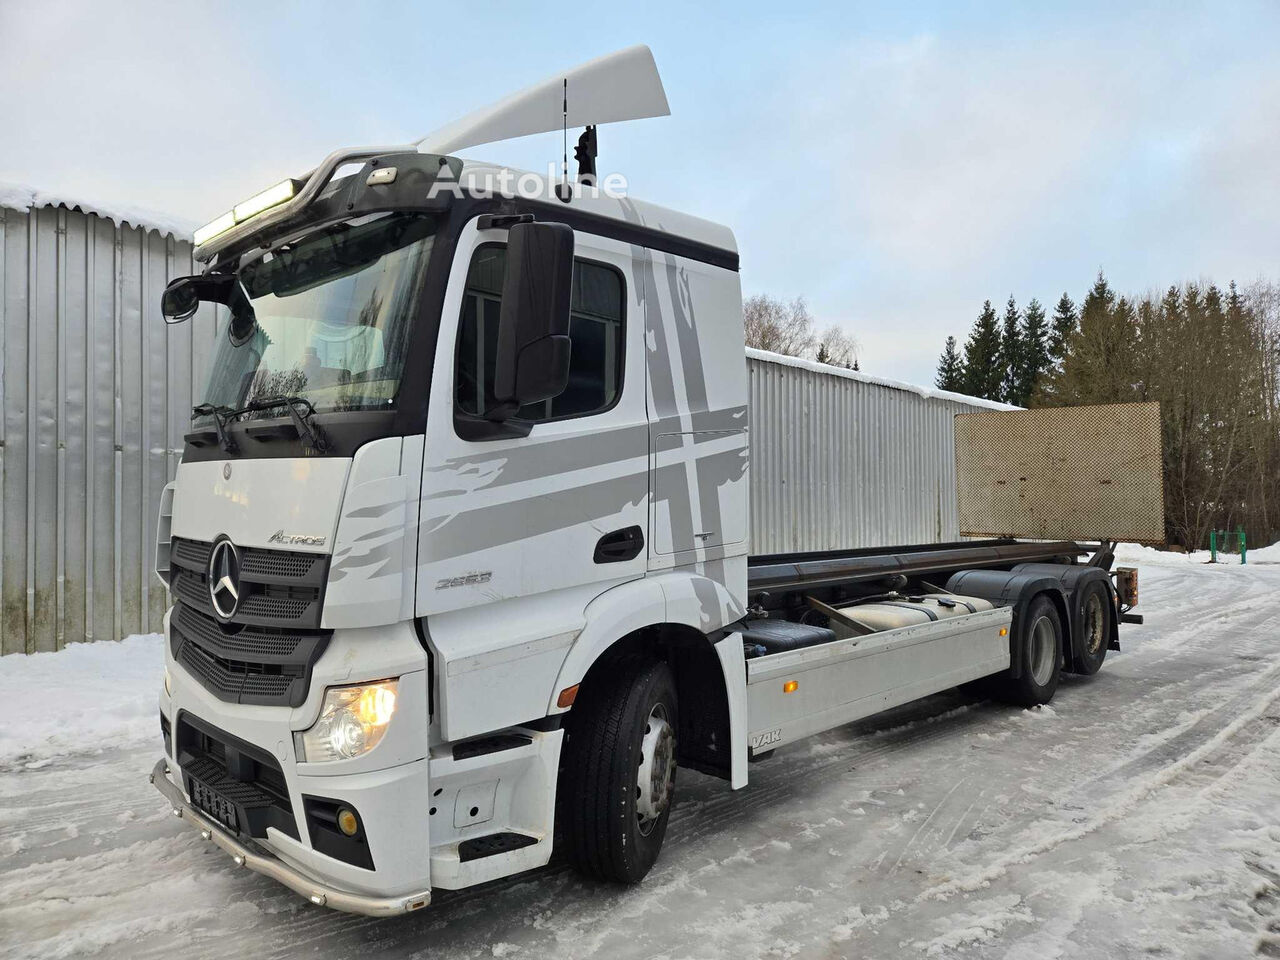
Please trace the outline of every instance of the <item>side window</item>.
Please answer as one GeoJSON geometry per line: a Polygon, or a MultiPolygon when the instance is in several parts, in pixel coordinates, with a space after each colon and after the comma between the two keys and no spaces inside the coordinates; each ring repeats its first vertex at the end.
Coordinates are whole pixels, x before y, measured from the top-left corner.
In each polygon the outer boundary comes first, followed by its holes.
{"type": "MultiPolygon", "coordinates": [[[[624,359],[624,296],[622,275],[612,267],[577,258],[574,267],[570,323],[571,351],[569,381],[565,391],[553,399],[524,407],[517,413],[520,419],[536,422],[595,414],[613,406],[621,390],[624,359]]],[[[462,412],[477,416],[493,404],[493,384],[506,248],[492,244],[477,248],[470,265],[461,316],[456,367],[456,405],[462,412]]]]}

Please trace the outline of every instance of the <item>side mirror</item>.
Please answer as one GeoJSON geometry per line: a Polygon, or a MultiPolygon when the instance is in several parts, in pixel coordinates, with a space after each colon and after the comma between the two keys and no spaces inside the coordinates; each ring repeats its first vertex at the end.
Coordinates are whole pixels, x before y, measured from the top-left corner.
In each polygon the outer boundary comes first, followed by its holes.
{"type": "Polygon", "coordinates": [[[187,320],[196,313],[200,300],[197,285],[202,278],[196,277],[181,277],[172,281],[166,286],[161,299],[161,310],[167,324],[178,323],[187,320]]]}
{"type": "Polygon", "coordinates": [[[161,299],[161,310],[166,322],[171,324],[185,321],[195,314],[201,301],[226,305],[232,313],[228,334],[234,346],[240,346],[251,338],[256,328],[256,316],[251,303],[238,279],[228,273],[176,278],[166,286],[161,299]]]}
{"type": "Polygon", "coordinates": [[[569,332],[574,246],[573,230],[564,223],[537,222],[513,224],[509,232],[496,350],[494,389],[497,405],[484,414],[489,421],[507,420],[523,405],[553,398],[563,392],[568,383],[571,343],[569,332]]]}

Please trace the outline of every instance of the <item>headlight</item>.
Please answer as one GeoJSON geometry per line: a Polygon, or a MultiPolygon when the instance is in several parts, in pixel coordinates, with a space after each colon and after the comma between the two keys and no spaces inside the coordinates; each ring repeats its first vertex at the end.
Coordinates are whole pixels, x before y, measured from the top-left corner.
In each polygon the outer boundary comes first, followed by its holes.
{"type": "Polygon", "coordinates": [[[298,760],[305,762],[322,762],[354,758],[367,752],[380,742],[395,711],[397,680],[388,680],[375,683],[326,689],[319,720],[302,734],[298,760]]]}

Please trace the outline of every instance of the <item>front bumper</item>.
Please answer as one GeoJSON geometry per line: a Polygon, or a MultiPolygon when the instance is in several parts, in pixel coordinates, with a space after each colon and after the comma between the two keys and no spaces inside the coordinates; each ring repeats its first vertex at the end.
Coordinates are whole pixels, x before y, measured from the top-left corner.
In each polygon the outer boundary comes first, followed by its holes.
{"type": "Polygon", "coordinates": [[[311,878],[277,858],[252,849],[227,833],[188,804],[181,789],[169,779],[170,768],[167,759],[158,761],[150,776],[151,782],[169,803],[175,816],[189,821],[200,830],[203,838],[211,841],[231,856],[237,864],[273,879],[316,904],[345,912],[376,917],[394,916],[418,910],[428,905],[432,899],[429,890],[404,896],[378,897],[341,890],[311,878]]]}

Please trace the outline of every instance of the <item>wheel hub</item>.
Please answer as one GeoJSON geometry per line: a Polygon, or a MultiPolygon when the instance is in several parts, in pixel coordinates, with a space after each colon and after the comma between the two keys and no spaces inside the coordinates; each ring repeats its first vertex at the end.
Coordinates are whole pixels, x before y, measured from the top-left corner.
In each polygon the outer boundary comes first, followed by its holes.
{"type": "Polygon", "coordinates": [[[1030,670],[1035,683],[1042,686],[1048,683],[1053,674],[1055,659],[1058,655],[1055,642],[1056,638],[1052,623],[1047,617],[1041,617],[1032,626],[1030,650],[1031,655],[1030,670]]]}
{"type": "Polygon", "coordinates": [[[647,720],[641,747],[641,755],[637,773],[636,798],[636,813],[640,832],[646,836],[668,807],[673,793],[676,767],[675,733],[667,719],[665,706],[660,703],[654,705],[647,720]]]}
{"type": "Polygon", "coordinates": [[[1093,593],[1086,602],[1084,619],[1085,625],[1085,645],[1090,656],[1096,655],[1102,647],[1104,631],[1103,627],[1104,619],[1102,602],[1097,593],[1093,593]]]}

